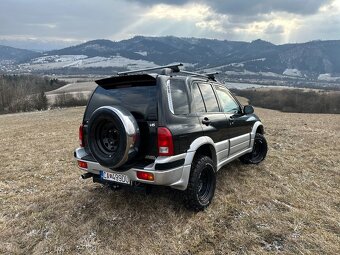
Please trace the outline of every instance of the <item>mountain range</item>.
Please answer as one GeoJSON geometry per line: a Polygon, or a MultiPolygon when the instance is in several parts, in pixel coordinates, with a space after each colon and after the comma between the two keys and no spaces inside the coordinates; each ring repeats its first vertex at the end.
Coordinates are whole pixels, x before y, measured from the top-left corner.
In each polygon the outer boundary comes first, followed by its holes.
{"type": "Polygon", "coordinates": [[[21,62],[28,61],[33,58],[38,57],[42,54],[39,53],[34,51],[22,49],[15,48],[7,46],[4,46],[0,45],[0,61],[4,61],[21,62]]]}
{"type": "Polygon", "coordinates": [[[259,39],[251,42],[190,38],[180,38],[171,36],[163,37],[151,37],[137,36],[130,39],[121,41],[95,40],[71,47],[41,53],[32,51],[18,49],[0,45],[0,71],[5,72],[34,72],[53,73],[57,71],[61,73],[70,73],[80,71],[94,73],[99,70],[105,69],[112,70],[129,70],[141,67],[149,67],[183,61],[190,70],[218,70],[224,72],[257,73],[261,72],[308,78],[329,77],[340,76],[340,40],[315,41],[300,43],[277,45],[259,39]]]}

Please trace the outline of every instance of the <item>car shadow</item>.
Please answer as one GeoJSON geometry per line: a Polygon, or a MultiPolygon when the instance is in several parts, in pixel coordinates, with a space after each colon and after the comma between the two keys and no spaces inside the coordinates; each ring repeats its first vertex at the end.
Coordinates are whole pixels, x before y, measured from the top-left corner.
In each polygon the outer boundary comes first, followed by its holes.
{"type": "MultiPolygon", "coordinates": [[[[124,210],[127,215],[133,214],[137,211],[141,214],[147,217],[162,212],[165,214],[180,214],[184,217],[191,217],[197,213],[187,209],[185,205],[185,192],[161,186],[148,186],[149,190],[143,186],[139,187],[134,187],[124,186],[120,189],[116,190],[109,187],[109,186],[96,183],[89,183],[86,197],[82,196],[77,199],[82,199],[81,203],[90,203],[85,208],[99,207],[109,211],[124,210]]],[[[218,191],[215,196],[221,195],[220,192],[230,192],[227,188],[223,187],[230,182],[240,182],[245,178],[247,178],[247,171],[246,166],[237,161],[233,161],[221,169],[217,174],[217,187],[218,191]],[[228,179],[227,182],[223,179],[228,179]]]]}

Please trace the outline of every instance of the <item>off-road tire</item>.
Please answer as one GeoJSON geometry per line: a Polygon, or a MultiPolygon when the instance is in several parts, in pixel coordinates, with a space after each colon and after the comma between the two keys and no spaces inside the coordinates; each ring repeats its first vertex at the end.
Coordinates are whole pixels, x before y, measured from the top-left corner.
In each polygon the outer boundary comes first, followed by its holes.
{"type": "Polygon", "coordinates": [[[186,193],[186,207],[194,211],[201,211],[208,207],[212,200],[214,195],[216,184],[216,170],[213,163],[212,159],[207,156],[196,156],[192,164],[190,176],[186,193]]]}
{"type": "Polygon", "coordinates": [[[262,134],[258,133],[256,133],[254,141],[253,150],[253,151],[240,157],[240,161],[243,163],[248,164],[258,164],[265,159],[266,155],[267,155],[268,147],[267,142],[265,138],[262,134]]]}

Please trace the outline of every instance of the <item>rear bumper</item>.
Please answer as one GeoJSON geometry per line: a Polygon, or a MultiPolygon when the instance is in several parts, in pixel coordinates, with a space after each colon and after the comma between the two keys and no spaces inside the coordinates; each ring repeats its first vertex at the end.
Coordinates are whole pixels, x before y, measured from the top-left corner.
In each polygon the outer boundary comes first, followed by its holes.
{"type": "Polygon", "coordinates": [[[91,161],[82,159],[88,155],[83,148],[77,148],[74,153],[75,159],[78,161],[86,162],[88,167],[84,168],[78,167],[82,170],[98,175],[103,171],[114,173],[120,173],[128,176],[131,181],[156,185],[169,186],[173,188],[181,190],[185,190],[187,187],[190,172],[191,164],[185,165],[185,159],[188,157],[187,153],[169,157],[157,157],[153,163],[142,168],[131,168],[123,172],[115,171],[109,168],[104,167],[95,161],[91,161]],[[139,171],[148,172],[154,174],[154,180],[152,181],[142,180],[137,177],[137,172],[139,171]],[[162,169],[166,167],[166,170],[155,170],[158,169],[162,169]]]}

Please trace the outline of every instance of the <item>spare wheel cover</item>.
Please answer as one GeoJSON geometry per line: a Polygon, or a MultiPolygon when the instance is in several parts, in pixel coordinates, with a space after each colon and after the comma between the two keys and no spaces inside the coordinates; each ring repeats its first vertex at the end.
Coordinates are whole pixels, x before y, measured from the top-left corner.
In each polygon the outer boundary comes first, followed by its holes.
{"type": "Polygon", "coordinates": [[[123,165],[137,154],[139,143],[139,130],[137,122],[131,113],[123,107],[119,106],[103,106],[94,111],[89,121],[88,128],[88,142],[89,148],[94,158],[103,166],[110,168],[117,168],[123,165]]]}

